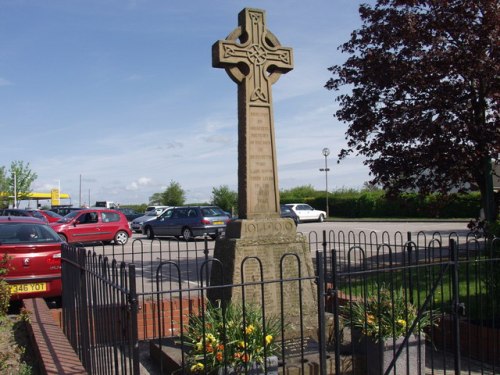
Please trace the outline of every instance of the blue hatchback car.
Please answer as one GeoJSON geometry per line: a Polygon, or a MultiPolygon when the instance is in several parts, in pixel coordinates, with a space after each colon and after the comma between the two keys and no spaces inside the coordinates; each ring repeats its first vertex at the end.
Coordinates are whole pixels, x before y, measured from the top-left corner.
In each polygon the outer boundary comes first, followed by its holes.
{"type": "Polygon", "coordinates": [[[181,207],[175,207],[168,209],[155,219],[144,223],[142,229],[143,233],[150,239],[163,236],[173,236],[177,238],[182,237],[187,241],[195,237],[207,235],[214,239],[224,233],[228,222],[230,221],[230,217],[220,208],[216,206],[185,206],[181,207]]]}

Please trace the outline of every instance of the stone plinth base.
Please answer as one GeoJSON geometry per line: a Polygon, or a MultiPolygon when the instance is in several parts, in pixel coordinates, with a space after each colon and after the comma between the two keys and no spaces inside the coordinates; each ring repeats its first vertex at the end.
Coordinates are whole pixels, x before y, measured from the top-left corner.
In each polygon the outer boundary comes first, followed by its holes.
{"type": "Polygon", "coordinates": [[[304,235],[297,234],[295,225],[291,219],[279,219],[240,220],[230,223],[226,231],[226,237],[218,240],[214,252],[214,258],[221,262],[212,264],[211,277],[211,286],[220,285],[230,285],[230,286],[210,289],[208,296],[212,302],[220,301],[238,303],[243,301],[265,307],[266,315],[279,317],[283,312],[285,319],[285,338],[292,338],[300,335],[302,325],[304,335],[315,336],[317,331],[317,290],[314,280],[314,269],[308,244],[304,235]]]}

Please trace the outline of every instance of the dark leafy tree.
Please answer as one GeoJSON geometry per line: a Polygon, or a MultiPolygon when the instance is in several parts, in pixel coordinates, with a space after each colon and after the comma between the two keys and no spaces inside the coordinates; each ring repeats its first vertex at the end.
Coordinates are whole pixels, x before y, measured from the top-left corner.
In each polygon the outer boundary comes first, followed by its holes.
{"type": "Polygon", "coordinates": [[[30,169],[30,164],[22,161],[13,161],[11,164],[7,179],[8,186],[10,194],[14,194],[15,189],[17,193],[17,197],[18,201],[25,200],[29,199],[29,194],[32,192],[31,187],[32,183],[38,178],[37,174],[30,169]]]}
{"type": "Polygon", "coordinates": [[[171,181],[169,186],[167,188],[162,194],[162,204],[169,206],[180,206],[184,204],[185,200],[185,193],[181,186],[178,182],[171,181]]]}
{"type": "Polygon", "coordinates": [[[219,207],[225,211],[234,214],[237,210],[238,194],[236,191],[232,191],[227,185],[223,185],[217,188],[214,187],[212,190],[211,204],[215,205],[219,207]]]}
{"type": "Polygon", "coordinates": [[[446,194],[455,189],[479,188],[484,204],[492,212],[491,163],[498,160],[500,148],[499,113],[499,65],[500,0],[378,0],[374,6],[361,5],[359,9],[363,27],[352,32],[350,40],[340,47],[342,52],[350,55],[344,63],[328,68],[334,75],[326,84],[327,89],[339,91],[337,118],[349,124],[346,134],[347,147],[340,152],[339,161],[352,153],[364,156],[373,176],[371,183],[381,185],[392,193],[412,189],[422,193],[439,192],[446,194]]]}

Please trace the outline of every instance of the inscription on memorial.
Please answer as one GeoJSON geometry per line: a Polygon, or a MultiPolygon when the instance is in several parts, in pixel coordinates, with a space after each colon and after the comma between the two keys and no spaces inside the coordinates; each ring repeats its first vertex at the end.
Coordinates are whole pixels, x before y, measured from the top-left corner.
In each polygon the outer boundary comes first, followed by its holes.
{"type": "Polygon", "coordinates": [[[276,211],[277,207],[275,207],[276,198],[275,193],[276,188],[275,183],[276,178],[274,168],[273,147],[271,137],[271,126],[270,111],[269,107],[250,107],[250,111],[248,129],[248,144],[247,148],[248,152],[248,179],[249,209],[255,213],[264,213],[276,211]]]}

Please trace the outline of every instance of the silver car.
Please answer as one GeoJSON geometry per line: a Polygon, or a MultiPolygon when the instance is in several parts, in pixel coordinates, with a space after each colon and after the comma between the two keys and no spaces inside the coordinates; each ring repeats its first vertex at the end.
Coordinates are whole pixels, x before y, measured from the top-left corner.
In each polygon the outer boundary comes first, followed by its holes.
{"type": "Polygon", "coordinates": [[[170,207],[167,206],[162,206],[162,208],[157,207],[151,210],[148,210],[146,214],[133,220],[130,225],[132,231],[136,232],[137,233],[142,233],[142,228],[144,223],[155,219],[160,215],[168,208],[170,207]]]}

